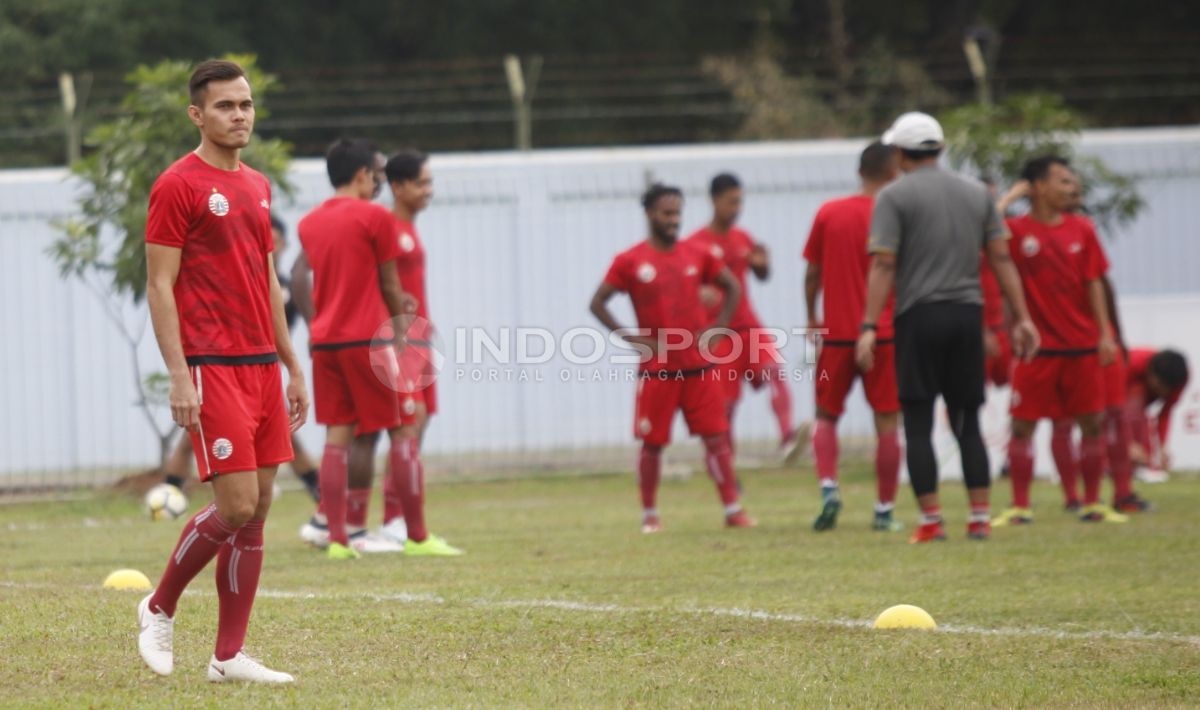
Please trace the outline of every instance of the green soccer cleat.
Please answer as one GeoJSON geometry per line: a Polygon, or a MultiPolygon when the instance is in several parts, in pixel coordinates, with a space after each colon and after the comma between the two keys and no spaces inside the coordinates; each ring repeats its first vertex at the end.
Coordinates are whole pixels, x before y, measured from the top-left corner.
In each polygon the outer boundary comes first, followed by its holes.
{"type": "Polygon", "coordinates": [[[836,527],[837,519],[841,506],[841,502],[838,496],[834,495],[825,498],[821,511],[817,518],[814,520],[813,527],[814,531],[823,531],[830,530],[836,527]]]}
{"type": "Polygon", "coordinates": [[[894,519],[892,512],[889,511],[884,513],[876,512],[872,524],[872,530],[879,532],[902,532],[905,528],[903,523],[894,519]]]}
{"type": "Polygon", "coordinates": [[[1004,511],[990,522],[992,527],[1003,527],[1033,524],[1033,513],[1031,509],[1027,508],[1012,507],[1004,511]]]}
{"type": "Polygon", "coordinates": [[[335,542],[330,542],[327,551],[327,558],[333,560],[352,560],[359,559],[361,556],[359,552],[351,547],[346,546],[335,542]]]}
{"type": "Polygon", "coordinates": [[[404,554],[408,556],[459,556],[465,554],[463,550],[449,545],[445,540],[438,536],[430,534],[425,541],[417,542],[409,539],[404,546],[404,554]]]}
{"type": "Polygon", "coordinates": [[[1129,516],[1118,512],[1106,505],[1102,504],[1094,504],[1083,507],[1079,518],[1083,522],[1091,522],[1114,523],[1120,524],[1129,522],[1129,516]]]}

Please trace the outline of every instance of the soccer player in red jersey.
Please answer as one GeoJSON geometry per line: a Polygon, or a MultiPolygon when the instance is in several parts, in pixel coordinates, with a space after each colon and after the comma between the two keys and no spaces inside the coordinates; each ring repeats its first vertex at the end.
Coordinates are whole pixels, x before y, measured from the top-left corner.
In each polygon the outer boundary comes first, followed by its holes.
{"type": "Polygon", "coordinates": [[[289,435],[306,420],[308,398],[298,360],[290,344],[281,293],[271,253],[270,188],[267,178],[240,162],[240,151],[250,140],[255,114],[251,88],[241,67],[229,61],[207,61],[198,66],[190,78],[189,118],[200,131],[200,147],[172,165],[157,179],[151,191],[146,230],[147,298],[157,340],[170,376],[170,405],[174,421],[189,431],[201,480],[212,483],[215,500],[187,522],[157,588],[138,605],[140,656],[154,672],[165,676],[173,671],[173,625],[177,602],[189,582],[216,556],[219,609],[216,648],[206,673],[210,681],[292,682],[292,676],[268,669],[242,651],[263,561],[263,530],[278,465],[293,458],[289,435]],[[289,372],[285,399],[279,361],[289,372]]]}
{"type": "Polygon", "coordinates": [[[1007,321],[1001,289],[987,259],[986,254],[981,255],[980,276],[984,304],[983,309],[984,331],[985,372],[989,381],[993,386],[1002,387],[1008,384],[1013,363],[1011,341],[1008,334],[1007,321]]]}
{"type": "Polygon", "coordinates": [[[1033,433],[1039,418],[1074,418],[1082,431],[1080,470],[1085,487],[1080,518],[1086,522],[1125,522],[1127,517],[1100,503],[1105,451],[1102,429],[1105,400],[1101,370],[1119,355],[1112,332],[1102,279],[1109,265],[1089,221],[1070,213],[1077,181],[1067,162],[1055,155],[1030,160],[1021,175],[1029,184],[1030,214],[1007,222],[1013,236],[1009,248],[1019,272],[1033,319],[1044,340],[1033,361],[1019,363],[1013,372],[1012,433],[1008,450],[1013,499],[1012,507],[996,518],[994,525],[1026,524],[1032,521],[1029,494],[1033,476],[1033,433]]]}
{"type": "MultiPolygon", "coordinates": [[[[424,517],[424,469],[419,450],[430,417],[437,409],[434,357],[431,339],[433,335],[425,284],[425,252],[415,225],[416,216],[428,206],[433,194],[433,181],[426,154],[404,149],[386,161],[385,176],[393,197],[393,238],[397,247],[396,271],[402,287],[413,300],[412,306],[399,321],[406,335],[406,347],[400,354],[397,373],[393,386],[398,396],[401,415],[400,448],[396,465],[391,467],[384,483],[384,523],[379,535],[386,541],[402,544],[405,554],[416,556],[456,556],[463,552],[428,532],[424,517]]],[[[351,469],[365,469],[363,480],[370,481],[376,434],[360,428],[351,455],[351,469]]],[[[354,525],[366,525],[367,501],[365,497],[357,507],[354,525]]]]}
{"type": "Polygon", "coordinates": [[[1157,351],[1147,348],[1135,348],[1128,351],[1126,411],[1131,426],[1133,442],[1131,449],[1133,462],[1158,476],[1142,478],[1146,482],[1163,482],[1170,465],[1170,458],[1165,448],[1169,431],[1170,417],[1189,380],[1188,361],[1177,351],[1166,349],[1157,351]],[[1159,408],[1153,422],[1147,414],[1147,408],[1157,404],[1159,408]]]}
{"type": "MultiPolygon", "coordinates": [[[[742,295],[728,326],[735,334],[722,341],[723,351],[717,354],[721,362],[718,369],[725,382],[728,401],[728,413],[731,429],[737,404],[740,398],[743,380],[757,390],[765,386],[770,388],[772,410],[778,424],[781,450],[788,459],[794,455],[789,450],[798,438],[792,419],[792,401],[783,366],[783,360],[772,342],[761,333],[763,329],[750,301],[746,274],[751,271],[759,281],[765,281],[769,276],[770,266],[769,255],[765,247],[755,241],[750,234],[736,225],[743,203],[743,189],[737,177],[729,173],[720,173],[712,179],[709,189],[714,211],[710,223],[692,234],[683,242],[708,250],[728,267],[739,283],[742,295]]],[[[701,296],[708,309],[710,319],[715,320],[720,310],[720,290],[707,285],[702,287],[701,296]]]]}
{"type": "Polygon", "coordinates": [[[757,524],[741,507],[728,432],[724,386],[721,380],[713,376],[705,348],[712,344],[709,328],[724,328],[729,323],[741,294],[736,278],[711,252],[677,243],[683,199],[680,189],[655,183],[641,198],[651,234],[646,240],[617,255],[591,300],[590,311],[609,329],[641,352],[634,430],[635,436],[643,442],[637,471],[643,508],[642,532],[658,533],[662,526],[656,502],[661,470],[661,452],[670,440],[672,421],[677,410],[682,410],[690,432],[703,438],[707,468],[717,487],[728,527],[752,527],[757,524]],[[638,321],[636,332],[620,326],[606,304],[616,292],[629,293],[638,321]],[[698,292],[703,283],[715,283],[725,294],[717,322],[711,326],[698,292]]]}
{"type": "MultiPolygon", "coordinates": [[[[382,186],[382,157],[371,142],[339,140],[326,152],[327,172],[336,193],[302,218],[298,230],[303,250],[294,268],[294,283],[306,284],[310,267],[314,278],[311,299],[298,299],[309,318],[316,420],[328,428],[320,475],[322,505],[329,531],[327,556],[332,559],[355,559],[359,546],[352,543],[348,526],[348,455],[355,428],[393,431],[393,450],[398,446],[399,410],[387,374],[394,369],[389,321],[404,313],[404,295],[393,265],[397,254],[389,212],[370,201],[382,186]]],[[[399,336],[394,336],[397,347],[403,347],[399,336]]]]}
{"type": "Polygon", "coordinates": [[[818,531],[834,529],[841,506],[838,478],[838,444],[836,428],[854,380],[861,378],[867,399],[873,411],[877,440],[875,464],[877,491],[873,529],[884,531],[901,529],[893,517],[901,459],[901,448],[897,429],[900,408],[895,370],[892,314],[895,299],[889,298],[878,322],[875,367],[864,373],[855,362],[855,347],[865,306],[866,281],[871,259],[867,249],[868,236],[875,194],[898,176],[898,166],[894,148],[875,141],[862,151],[859,163],[860,193],[826,202],[817,212],[803,254],[807,264],[805,287],[808,328],[826,330],[821,339],[815,380],[817,419],[813,435],[813,452],[822,494],[822,508],[812,527],[818,531]],[[822,302],[823,318],[817,315],[818,299],[822,302]]]}

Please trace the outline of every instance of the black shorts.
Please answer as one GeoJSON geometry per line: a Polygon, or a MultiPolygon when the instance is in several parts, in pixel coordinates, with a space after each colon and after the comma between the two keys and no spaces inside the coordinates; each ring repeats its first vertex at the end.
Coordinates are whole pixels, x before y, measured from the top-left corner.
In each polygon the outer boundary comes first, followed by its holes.
{"type": "Polygon", "coordinates": [[[918,304],[895,318],[895,355],[899,396],[902,403],[933,400],[940,394],[951,408],[977,408],[984,402],[984,357],[982,331],[982,307],[978,305],[946,302],[918,304]]]}

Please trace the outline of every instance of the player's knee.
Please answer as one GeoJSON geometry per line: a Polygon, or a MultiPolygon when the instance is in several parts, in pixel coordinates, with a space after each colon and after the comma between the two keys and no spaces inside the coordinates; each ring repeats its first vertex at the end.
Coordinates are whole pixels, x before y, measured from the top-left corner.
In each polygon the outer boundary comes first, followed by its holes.
{"type": "Polygon", "coordinates": [[[1091,414],[1080,417],[1078,422],[1082,436],[1089,438],[1101,435],[1101,430],[1102,416],[1098,412],[1097,414],[1091,414]]]}
{"type": "Polygon", "coordinates": [[[1019,419],[1013,419],[1011,429],[1011,437],[1019,439],[1026,440],[1031,438],[1034,432],[1036,425],[1035,421],[1019,419]]]}
{"type": "MultiPolygon", "coordinates": [[[[260,496],[256,492],[252,495],[243,496],[229,502],[219,511],[222,518],[232,527],[240,527],[254,517],[258,509],[260,496]]],[[[268,497],[268,508],[269,506],[269,495],[268,497]]]]}

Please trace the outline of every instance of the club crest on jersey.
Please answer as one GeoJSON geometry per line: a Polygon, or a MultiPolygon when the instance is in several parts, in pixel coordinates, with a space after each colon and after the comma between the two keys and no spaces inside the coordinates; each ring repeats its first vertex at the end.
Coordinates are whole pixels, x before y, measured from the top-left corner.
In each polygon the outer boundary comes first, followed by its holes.
{"type": "Polygon", "coordinates": [[[724,256],[724,251],[722,247],[715,244],[711,246],[710,252],[713,256],[718,259],[722,259],[724,256]]]}
{"type": "Polygon", "coordinates": [[[1036,236],[1032,235],[1027,235],[1022,239],[1021,246],[1022,253],[1027,257],[1032,257],[1038,254],[1040,250],[1040,243],[1036,236]]]}
{"type": "Polygon", "coordinates": [[[402,250],[406,252],[410,252],[413,251],[416,245],[415,240],[411,235],[406,232],[399,237],[399,244],[402,250]]]}
{"type": "Polygon", "coordinates": [[[214,188],[214,192],[209,196],[208,205],[210,212],[219,217],[227,215],[230,210],[230,204],[227,198],[214,188]]]}
{"type": "Polygon", "coordinates": [[[685,270],[685,275],[690,277],[691,276],[695,276],[698,272],[698,268],[694,265],[689,265],[685,270]]]}
{"type": "Polygon", "coordinates": [[[657,274],[656,270],[652,264],[648,263],[642,263],[637,270],[637,277],[641,282],[646,283],[653,281],[657,274]]]}
{"type": "Polygon", "coordinates": [[[1078,242],[1071,244],[1068,248],[1068,252],[1071,254],[1077,254],[1083,250],[1083,244],[1078,242]]]}
{"type": "Polygon", "coordinates": [[[229,458],[233,452],[233,446],[231,441],[225,438],[218,438],[213,443],[211,448],[213,456],[219,460],[224,460],[229,458]]]}
{"type": "Polygon", "coordinates": [[[270,205],[268,200],[264,198],[260,202],[260,206],[264,208],[265,209],[269,209],[270,205]]]}

